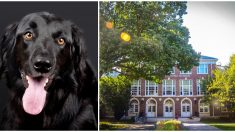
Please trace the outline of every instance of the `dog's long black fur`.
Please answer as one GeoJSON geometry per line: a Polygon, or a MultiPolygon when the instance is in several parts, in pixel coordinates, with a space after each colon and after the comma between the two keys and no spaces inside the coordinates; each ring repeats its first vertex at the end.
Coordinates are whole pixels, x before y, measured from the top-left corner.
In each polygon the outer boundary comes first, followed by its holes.
{"type": "Polygon", "coordinates": [[[0,42],[0,70],[1,76],[7,80],[7,84],[10,94],[10,98],[9,102],[4,110],[4,115],[0,123],[1,129],[10,130],[97,130],[97,124],[98,104],[97,100],[98,88],[97,80],[95,75],[87,60],[84,45],[84,41],[81,30],[73,23],[46,12],[40,12],[36,13],[32,13],[26,16],[20,21],[10,25],[2,36],[0,42]],[[46,76],[50,78],[49,85],[47,89],[46,102],[41,112],[36,115],[32,115],[25,112],[22,105],[22,100],[26,87],[24,80],[26,74],[27,74],[37,77],[46,76]],[[42,58],[49,58],[51,65],[50,70],[46,71],[35,70],[33,63],[38,56],[42,58]],[[33,35],[33,39],[28,41],[23,39],[23,37],[27,32],[31,32],[33,35]],[[62,37],[66,44],[60,45],[56,42],[62,37]]]}

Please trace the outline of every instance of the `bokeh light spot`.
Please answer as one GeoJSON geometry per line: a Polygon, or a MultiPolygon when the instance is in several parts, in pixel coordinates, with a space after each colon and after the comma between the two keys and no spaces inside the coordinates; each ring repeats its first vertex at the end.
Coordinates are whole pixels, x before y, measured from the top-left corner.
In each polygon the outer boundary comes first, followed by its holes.
{"type": "Polygon", "coordinates": [[[111,22],[106,22],[106,28],[111,29],[113,28],[113,23],[111,22]]]}
{"type": "Polygon", "coordinates": [[[124,32],[123,31],[120,35],[121,39],[126,42],[129,42],[131,38],[131,37],[128,33],[124,32]]]}

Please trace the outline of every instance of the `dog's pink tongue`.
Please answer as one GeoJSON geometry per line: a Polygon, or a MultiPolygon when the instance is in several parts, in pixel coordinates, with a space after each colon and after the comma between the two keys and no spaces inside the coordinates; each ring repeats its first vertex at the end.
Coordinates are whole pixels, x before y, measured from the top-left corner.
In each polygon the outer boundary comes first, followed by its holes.
{"type": "Polygon", "coordinates": [[[46,98],[46,92],[44,88],[48,80],[48,78],[44,78],[39,81],[35,80],[32,78],[28,76],[26,76],[26,78],[28,81],[28,88],[26,88],[25,92],[22,99],[23,103],[23,105],[24,111],[30,114],[35,115],[39,114],[42,110],[44,106],[46,98]]]}

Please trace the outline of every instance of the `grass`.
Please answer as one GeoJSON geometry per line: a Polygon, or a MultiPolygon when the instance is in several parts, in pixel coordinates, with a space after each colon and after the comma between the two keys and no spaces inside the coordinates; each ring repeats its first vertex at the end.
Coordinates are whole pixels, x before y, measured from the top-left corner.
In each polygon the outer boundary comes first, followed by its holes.
{"type": "Polygon", "coordinates": [[[101,123],[100,121],[100,130],[118,130],[125,129],[129,126],[128,125],[124,124],[117,124],[115,123],[114,125],[114,123],[102,121],[101,123]]]}
{"type": "Polygon", "coordinates": [[[222,130],[235,130],[235,122],[233,121],[231,122],[230,120],[226,119],[202,119],[201,122],[208,124],[208,125],[216,127],[222,130]]]}
{"type": "Polygon", "coordinates": [[[128,124],[133,124],[133,120],[129,119],[131,120],[126,120],[118,121],[112,118],[108,118],[106,119],[102,119],[100,122],[100,130],[122,130],[128,128],[128,124]]]}
{"type": "Polygon", "coordinates": [[[111,118],[106,118],[108,119],[101,119],[101,122],[108,122],[114,124],[132,124],[135,122],[131,119],[123,120],[119,120],[119,121],[115,119],[111,118]]]}
{"type": "Polygon", "coordinates": [[[173,119],[174,120],[159,121],[157,123],[157,130],[168,130],[166,131],[173,130],[182,130],[182,126],[181,121],[180,121],[173,119]]]}
{"type": "Polygon", "coordinates": [[[235,130],[235,123],[206,123],[212,126],[216,127],[222,130],[235,130]]]}

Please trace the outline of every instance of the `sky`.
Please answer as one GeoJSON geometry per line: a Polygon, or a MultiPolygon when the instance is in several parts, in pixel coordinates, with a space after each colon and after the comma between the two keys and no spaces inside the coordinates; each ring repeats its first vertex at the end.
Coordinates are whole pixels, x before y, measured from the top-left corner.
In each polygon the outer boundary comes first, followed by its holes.
{"type": "Polygon", "coordinates": [[[190,37],[189,42],[197,52],[201,52],[202,55],[210,56],[212,57],[219,58],[217,64],[225,65],[229,63],[230,56],[235,53],[235,2],[200,2],[192,1],[187,3],[187,14],[183,16],[184,20],[183,25],[187,27],[190,33],[190,37]]]}

